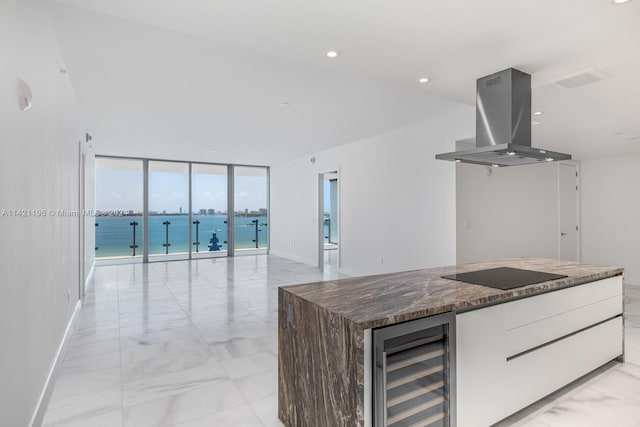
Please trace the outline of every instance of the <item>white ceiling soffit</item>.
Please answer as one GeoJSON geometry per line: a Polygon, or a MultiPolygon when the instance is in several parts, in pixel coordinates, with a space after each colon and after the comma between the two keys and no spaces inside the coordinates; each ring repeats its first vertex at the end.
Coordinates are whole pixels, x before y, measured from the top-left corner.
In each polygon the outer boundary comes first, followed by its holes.
{"type": "MultiPolygon", "coordinates": [[[[217,69],[221,62],[226,85],[233,87],[244,78],[249,90],[220,93],[220,98],[240,109],[229,129],[252,125],[251,109],[243,110],[241,104],[261,102],[270,94],[273,103],[292,102],[291,107],[270,112],[275,120],[283,112],[303,115],[283,120],[273,127],[283,147],[291,147],[292,138],[303,137],[306,152],[326,144],[327,136],[334,145],[397,126],[420,117],[422,103],[435,104],[425,93],[473,105],[476,78],[511,66],[533,74],[533,109],[544,111],[533,131],[533,145],[572,153],[578,158],[640,153],[639,145],[628,139],[640,133],[636,119],[640,113],[640,0],[614,7],[609,0],[545,0],[527,1],[491,0],[460,0],[453,2],[429,0],[330,0],[319,2],[292,0],[247,0],[233,1],[183,0],[176,2],[149,0],[58,0],[59,2],[197,37],[201,42],[130,23],[94,16],[87,22],[73,22],[79,16],[69,10],[57,14],[63,51],[70,65],[81,66],[87,50],[96,48],[108,51],[94,61],[115,68],[112,60],[126,60],[118,65],[143,79],[165,53],[184,63],[164,64],[170,68],[150,78],[169,82],[181,66],[196,75],[187,78],[189,90],[205,76],[195,68],[217,69]],[[571,89],[558,86],[555,81],[590,69],[607,76],[600,81],[571,89]],[[299,98],[314,104],[313,113],[307,116],[296,110],[300,105],[299,98]],[[353,120],[334,122],[336,130],[314,134],[338,116],[353,120]],[[357,104],[376,110],[365,119],[352,110],[357,104]],[[238,77],[236,71],[250,64],[262,66],[238,77]],[[335,60],[328,60],[323,54],[330,49],[341,53],[335,60]],[[415,82],[423,75],[432,80],[424,86],[415,82]],[[207,51],[215,58],[192,58],[207,51]],[[391,87],[402,88],[416,96],[394,91],[391,87]],[[318,144],[307,141],[318,136],[318,144]],[[256,83],[270,84],[269,90],[256,83]],[[278,78],[284,72],[287,79],[278,78]]],[[[94,116],[84,103],[89,97],[82,82],[75,83],[89,123],[94,116]]],[[[245,135],[247,143],[256,149],[257,136],[273,136],[257,130],[257,135],[245,135]]],[[[75,71],[79,79],[90,79],[91,65],[75,71]]],[[[176,116],[170,120],[192,122],[203,118],[176,116]]],[[[117,80],[103,71],[106,80],[117,80]]]]}

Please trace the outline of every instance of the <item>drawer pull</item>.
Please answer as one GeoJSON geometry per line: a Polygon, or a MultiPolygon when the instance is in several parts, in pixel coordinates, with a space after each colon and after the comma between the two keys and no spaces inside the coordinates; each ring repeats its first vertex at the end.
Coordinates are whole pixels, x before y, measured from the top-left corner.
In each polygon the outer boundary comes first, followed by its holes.
{"type": "Polygon", "coordinates": [[[548,346],[556,343],[583,332],[608,322],[618,317],[622,318],[623,314],[620,314],[601,321],[578,330],[557,338],[534,347],[526,350],[517,354],[507,357],[506,360],[508,362],[548,346]]]}

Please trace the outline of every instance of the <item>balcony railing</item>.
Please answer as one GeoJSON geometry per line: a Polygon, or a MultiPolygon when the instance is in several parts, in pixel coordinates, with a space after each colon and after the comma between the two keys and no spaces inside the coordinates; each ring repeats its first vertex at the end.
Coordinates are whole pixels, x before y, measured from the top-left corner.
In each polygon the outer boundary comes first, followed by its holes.
{"type": "MultiPolygon", "coordinates": [[[[152,255],[187,254],[191,248],[192,253],[223,252],[227,250],[228,236],[227,216],[207,215],[194,215],[190,225],[188,221],[188,215],[150,215],[149,221],[148,253],[152,255]],[[192,242],[188,241],[188,226],[192,226],[192,242]]],[[[140,256],[145,252],[142,246],[143,238],[143,220],[142,217],[97,217],[95,225],[95,246],[97,258],[118,257],[133,257],[140,256]]],[[[268,241],[268,224],[265,217],[235,217],[235,249],[262,249],[267,247],[268,241]]]]}

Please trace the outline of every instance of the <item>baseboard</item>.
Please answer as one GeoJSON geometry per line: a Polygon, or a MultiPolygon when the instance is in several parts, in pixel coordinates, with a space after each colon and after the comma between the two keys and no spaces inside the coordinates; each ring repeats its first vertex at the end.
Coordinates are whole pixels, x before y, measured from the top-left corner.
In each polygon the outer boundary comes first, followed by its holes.
{"type": "Polygon", "coordinates": [[[69,321],[61,342],[45,382],[37,403],[36,407],[29,424],[30,427],[37,427],[41,425],[44,418],[48,400],[50,396],[55,382],[54,379],[60,367],[70,338],[77,319],[77,315],[81,307],[81,301],[78,300],[73,313],[69,321]]]}
{"type": "Polygon", "coordinates": [[[314,261],[288,253],[276,250],[270,249],[269,252],[270,255],[291,260],[297,262],[317,267],[317,261],[314,261]]]}

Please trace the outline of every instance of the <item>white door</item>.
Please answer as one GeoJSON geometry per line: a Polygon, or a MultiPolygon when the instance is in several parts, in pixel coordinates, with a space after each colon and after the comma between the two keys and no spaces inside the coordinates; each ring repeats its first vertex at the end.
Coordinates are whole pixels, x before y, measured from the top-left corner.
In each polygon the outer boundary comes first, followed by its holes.
{"type": "Polygon", "coordinates": [[[577,166],[572,164],[559,163],[559,218],[560,230],[559,259],[567,261],[579,261],[579,255],[578,246],[579,242],[578,211],[578,185],[577,166]]]}

